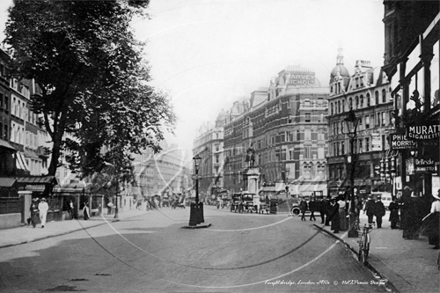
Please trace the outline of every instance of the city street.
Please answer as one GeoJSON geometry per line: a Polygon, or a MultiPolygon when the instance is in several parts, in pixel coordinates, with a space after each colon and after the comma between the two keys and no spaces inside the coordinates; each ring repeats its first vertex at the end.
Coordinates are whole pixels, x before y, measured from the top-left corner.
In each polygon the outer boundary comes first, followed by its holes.
{"type": "MultiPolygon", "coordinates": [[[[188,224],[189,208],[183,209],[162,208],[158,211],[150,211],[140,216],[106,224],[65,235],[25,244],[0,249],[0,292],[66,292],[73,291],[96,292],[309,292],[382,292],[387,291],[372,274],[354,258],[352,252],[333,238],[319,231],[313,224],[318,222],[305,221],[285,215],[234,214],[225,209],[219,210],[212,206],[205,206],[205,222],[213,225],[205,229],[181,229],[188,224]]],[[[51,229],[49,224],[45,229],[51,229]]]]}

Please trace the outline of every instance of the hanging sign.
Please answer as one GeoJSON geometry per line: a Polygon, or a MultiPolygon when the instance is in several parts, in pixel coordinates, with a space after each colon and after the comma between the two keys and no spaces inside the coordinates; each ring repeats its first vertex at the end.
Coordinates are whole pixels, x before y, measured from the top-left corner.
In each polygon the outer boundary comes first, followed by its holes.
{"type": "Polygon", "coordinates": [[[409,139],[418,140],[429,140],[436,139],[440,138],[440,125],[412,125],[408,126],[407,127],[406,131],[407,130],[406,134],[409,139]]]}
{"type": "Polygon", "coordinates": [[[371,134],[372,142],[371,140],[372,146],[372,151],[381,151],[382,149],[382,144],[381,137],[380,133],[373,133],[371,134]]]}
{"type": "Polygon", "coordinates": [[[415,140],[410,140],[405,136],[407,135],[397,134],[390,134],[390,140],[391,144],[390,145],[392,150],[414,149],[416,149],[418,146],[417,142],[413,141],[415,140]]]}
{"type": "Polygon", "coordinates": [[[436,172],[435,162],[436,161],[430,158],[415,158],[414,160],[414,164],[415,172],[429,173],[433,173],[436,172]]]}

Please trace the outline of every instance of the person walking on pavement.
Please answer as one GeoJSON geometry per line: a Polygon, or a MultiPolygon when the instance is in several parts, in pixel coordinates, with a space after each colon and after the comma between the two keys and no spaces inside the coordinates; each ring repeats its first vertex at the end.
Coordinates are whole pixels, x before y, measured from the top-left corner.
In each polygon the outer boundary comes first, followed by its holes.
{"type": "Polygon", "coordinates": [[[378,196],[374,204],[374,215],[376,219],[377,224],[377,228],[382,228],[382,218],[385,214],[385,208],[381,200],[381,197],[378,196]]]}
{"type": "Polygon", "coordinates": [[[374,213],[374,201],[370,195],[368,198],[367,202],[365,204],[364,211],[364,215],[366,212],[368,219],[368,224],[372,224],[373,223],[374,213]]]}
{"type": "Polygon", "coordinates": [[[331,223],[331,230],[333,230],[333,233],[339,233],[340,227],[339,208],[339,206],[335,199],[331,199],[329,207],[329,220],[331,223]]]}
{"type": "Polygon", "coordinates": [[[430,213],[423,219],[425,220],[426,218],[426,229],[428,237],[428,240],[430,245],[434,245],[433,249],[439,249],[440,245],[440,237],[439,233],[440,229],[440,188],[437,193],[437,195],[433,195],[434,199],[434,200],[431,205],[430,213]]]}
{"type": "Polygon", "coordinates": [[[38,205],[38,198],[33,198],[30,207],[31,221],[33,228],[35,228],[37,224],[39,212],[38,205]]]}
{"type": "Polygon", "coordinates": [[[42,228],[44,228],[46,223],[48,209],[49,209],[48,203],[47,203],[45,198],[43,197],[40,202],[38,206],[38,207],[40,218],[42,228]]]}
{"type": "Polygon", "coordinates": [[[423,217],[421,213],[421,206],[420,201],[418,197],[412,197],[412,191],[409,187],[408,189],[405,188],[403,192],[401,204],[401,220],[403,231],[402,237],[405,239],[410,240],[418,239],[419,235],[419,232],[423,217]]]}
{"type": "Polygon", "coordinates": [[[75,215],[74,212],[74,205],[72,200],[70,200],[68,204],[68,212],[71,220],[73,220],[75,215]]]}
{"type": "Polygon", "coordinates": [[[316,221],[316,219],[314,215],[314,212],[318,210],[317,207],[317,202],[316,202],[314,197],[312,197],[309,203],[310,216],[309,220],[311,221],[313,221],[311,220],[316,221]]]}
{"type": "Polygon", "coordinates": [[[305,213],[307,209],[307,203],[304,198],[302,198],[299,205],[300,210],[302,215],[301,218],[302,221],[306,221],[305,217],[305,213]]]}
{"type": "Polygon", "coordinates": [[[355,196],[354,199],[354,207],[353,209],[349,208],[349,213],[353,213],[359,224],[359,218],[363,205],[361,199],[360,201],[358,196],[355,196]]]}
{"type": "Polygon", "coordinates": [[[83,216],[84,220],[88,220],[90,217],[88,203],[86,202],[84,203],[83,212],[83,216]]]}
{"type": "Polygon", "coordinates": [[[347,222],[346,215],[347,217],[346,209],[347,205],[345,200],[345,196],[340,196],[337,202],[337,203],[339,207],[338,213],[339,211],[340,226],[340,230],[342,231],[346,231],[347,229],[347,222]]]}
{"type": "Polygon", "coordinates": [[[409,186],[405,186],[402,193],[402,196],[398,202],[398,203],[400,210],[401,215],[400,222],[400,228],[403,230],[407,229],[407,225],[408,219],[407,214],[408,216],[409,209],[407,208],[410,203],[412,190],[409,186]]]}
{"type": "Polygon", "coordinates": [[[320,210],[322,222],[321,224],[325,224],[325,226],[330,226],[329,213],[330,204],[329,199],[328,197],[324,197],[321,203],[321,210],[320,210]]]}
{"type": "Polygon", "coordinates": [[[395,229],[397,228],[397,224],[399,221],[399,206],[397,202],[395,196],[394,198],[393,196],[392,201],[389,206],[390,213],[389,220],[391,223],[391,229],[395,229]]]}

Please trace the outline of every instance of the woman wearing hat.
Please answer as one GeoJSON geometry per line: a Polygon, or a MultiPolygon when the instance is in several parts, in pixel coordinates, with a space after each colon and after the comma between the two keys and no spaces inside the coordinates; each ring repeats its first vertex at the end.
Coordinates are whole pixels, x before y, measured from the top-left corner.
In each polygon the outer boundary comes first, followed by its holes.
{"type": "Polygon", "coordinates": [[[33,227],[35,228],[38,220],[38,215],[39,211],[38,206],[38,198],[33,198],[30,206],[31,222],[33,227]]]}
{"type": "Polygon", "coordinates": [[[433,195],[434,199],[434,200],[431,205],[430,215],[424,218],[427,220],[427,227],[426,225],[429,242],[430,245],[434,245],[433,249],[439,249],[440,239],[439,235],[440,223],[440,188],[437,193],[437,195],[433,195]]]}
{"type": "Polygon", "coordinates": [[[38,206],[39,213],[40,215],[40,219],[42,227],[43,228],[45,227],[47,215],[48,209],[49,208],[45,198],[42,198],[38,206]]]}

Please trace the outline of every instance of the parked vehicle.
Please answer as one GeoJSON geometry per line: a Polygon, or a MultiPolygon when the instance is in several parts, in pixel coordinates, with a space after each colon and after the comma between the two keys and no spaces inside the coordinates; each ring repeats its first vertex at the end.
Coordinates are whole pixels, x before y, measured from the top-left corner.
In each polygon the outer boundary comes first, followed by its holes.
{"type": "Polygon", "coordinates": [[[240,193],[235,193],[237,194],[233,194],[231,198],[231,203],[230,208],[231,206],[231,212],[242,212],[242,194],[240,193]]]}
{"type": "MultiPolygon", "coordinates": [[[[290,211],[292,216],[298,216],[302,213],[301,212],[299,205],[301,201],[302,198],[304,198],[309,206],[310,198],[312,197],[317,201],[321,200],[323,197],[323,192],[321,191],[315,191],[311,194],[313,195],[297,195],[299,196],[293,198],[292,201],[292,206],[290,211]]],[[[309,209],[305,212],[309,213],[310,212],[309,209]]]]}
{"type": "Polygon", "coordinates": [[[259,205],[254,202],[254,198],[257,199],[255,193],[241,192],[242,193],[237,193],[232,195],[230,206],[231,206],[231,212],[237,212],[241,213],[244,212],[248,212],[252,213],[255,212],[253,211],[258,212],[258,206],[259,205]]]}

